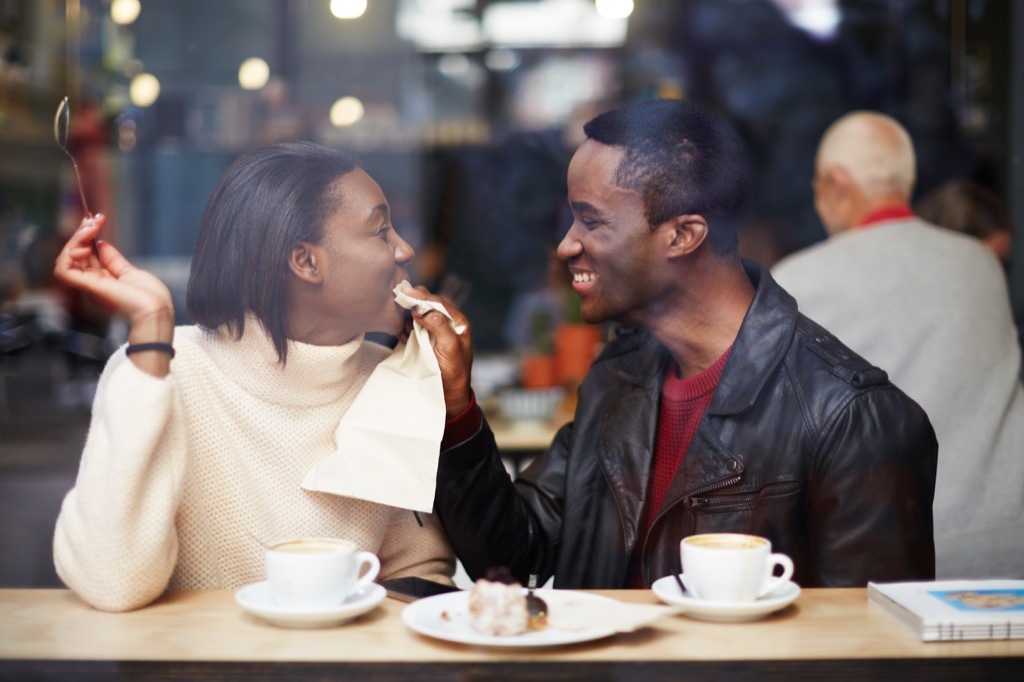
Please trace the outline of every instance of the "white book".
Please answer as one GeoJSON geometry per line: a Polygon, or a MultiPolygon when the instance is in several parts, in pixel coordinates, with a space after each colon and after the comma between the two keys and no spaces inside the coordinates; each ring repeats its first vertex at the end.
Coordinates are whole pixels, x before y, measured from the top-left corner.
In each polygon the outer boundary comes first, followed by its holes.
{"type": "Polygon", "coordinates": [[[986,639],[1024,639],[1024,580],[946,580],[921,582],[868,583],[868,597],[870,602],[880,607],[924,641],[936,641],[986,639]]]}

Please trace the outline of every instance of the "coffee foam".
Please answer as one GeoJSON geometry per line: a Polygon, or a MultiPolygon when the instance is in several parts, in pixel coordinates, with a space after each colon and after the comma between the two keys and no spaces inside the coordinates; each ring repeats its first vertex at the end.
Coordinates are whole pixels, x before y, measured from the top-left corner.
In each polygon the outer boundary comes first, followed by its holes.
{"type": "Polygon", "coordinates": [[[294,540],[280,543],[269,548],[273,551],[286,553],[301,554],[327,553],[342,550],[348,550],[354,548],[354,544],[346,541],[336,540],[294,540]]]}
{"type": "Polygon", "coordinates": [[[712,549],[752,549],[764,547],[769,545],[769,541],[757,536],[741,534],[703,534],[686,537],[683,542],[688,546],[712,549]]]}

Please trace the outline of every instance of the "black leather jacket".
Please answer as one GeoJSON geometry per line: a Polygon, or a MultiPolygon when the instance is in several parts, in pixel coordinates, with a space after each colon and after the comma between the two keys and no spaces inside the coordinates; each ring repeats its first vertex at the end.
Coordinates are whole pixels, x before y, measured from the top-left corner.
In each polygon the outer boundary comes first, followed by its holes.
{"type": "Polygon", "coordinates": [[[795,563],[794,581],[804,587],[865,585],[868,580],[934,579],[932,504],[938,446],[924,410],[888,381],[885,372],[868,364],[818,325],[799,314],[795,302],[760,265],[744,263],[757,290],[712,399],[647,537],[636,537],[648,489],[662,378],[669,358],[667,351],[643,330],[625,330],[603,350],[581,386],[574,423],[561,428],[551,447],[512,484],[503,467],[486,421],[474,436],[441,454],[435,507],[470,577],[480,577],[489,566],[507,565],[521,581],[533,572],[563,588],[623,588],[631,558],[638,551],[646,585],[679,569],[679,540],[689,534],[717,531],[752,533],[771,539],[773,550],[788,554],[795,563]]]}

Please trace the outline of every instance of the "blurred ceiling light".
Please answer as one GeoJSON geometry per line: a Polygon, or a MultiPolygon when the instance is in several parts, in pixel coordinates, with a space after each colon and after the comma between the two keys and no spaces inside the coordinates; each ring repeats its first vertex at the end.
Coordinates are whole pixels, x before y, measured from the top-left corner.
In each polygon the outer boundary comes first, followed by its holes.
{"type": "Polygon", "coordinates": [[[238,73],[238,80],[241,87],[247,90],[261,90],[267,83],[270,76],[270,70],[267,62],[255,56],[244,61],[240,66],[238,73]]]}
{"type": "Polygon", "coordinates": [[[489,50],[485,56],[485,64],[491,71],[511,71],[518,67],[521,61],[518,55],[515,51],[506,49],[489,50]]]}
{"type": "Polygon", "coordinates": [[[629,17],[632,13],[634,8],[634,4],[633,0],[596,0],[596,10],[602,17],[614,19],[624,19],[629,17]]]}
{"type": "Polygon", "coordinates": [[[607,56],[579,54],[574,56],[553,56],[532,66],[515,84],[514,95],[510,98],[514,124],[524,129],[548,129],[561,126],[566,132],[574,135],[582,131],[582,123],[600,111],[593,110],[592,104],[612,91],[618,78],[616,74],[615,59],[607,56]],[[571,127],[564,127],[573,121],[571,127]]]}
{"type": "Polygon", "coordinates": [[[367,8],[367,0],[331,0],[330,5],[330,10],[333,16],[339,19],[355,19],[361,17],[365,12],[367,8]]]}
{"type": "Polygon", "coordinates": [[[482,17],[478,20],[478,3],[473,0],[399,0],[396,15],[396,33],[424,52],[453,52],[478,50],[482,47],[537,47],[548,46],[571,47],[602,47],[623,45],[626,38],[628,17],[634,6],[633,0],[595,0],[570,0],[489,0],[479,3],[483,8],[482,17]]]}
{"type": "Polygon", "coordinates": [[[357,97],[347,96],[339,99],[332,105],[329,116],[332,124],[336,127],[344,127],[353,125],[363,117],[365,110],[363,103],[357,97]]]}
{"type": "Polygon", "coordinates": [[[142,107],[147,107],[153,104],[159,96],[160,90],[160,84],[157,78],[151,74],[147,73],[141,73],[134,77],[131,81],[129,88],[129,94],[131,101],[135,106],[142,107]]]}
{"type": "Polygon", "coordinates": [[[448,77],[456,78],[464,75],[468,73],[470,69],[470,61],[464,54],[445,54],[438,59],[437,64],[437,68],[440,73],[448,77]]]}
{"type": "Polygon", "coordinates": [[[138,18],[141,9],[140,0],[113,0],[110,6],[110,13],[113,20],[116,24],[123,25],[128,25],[134,22],[138,18]]]}
{"type": "Polygon", "coordinates": [[[600,14],[592,0],[540,0],[528,3],[505,0],[492,2],[487,5],[482,18],[484,39],[494,46],[557,46],[562,47],[585,46],[595,47],[623,45],[627,32],[627,22],[625,18],[615,18],[600,14]]]}
{"type": "Polygon", "coordinates": [[[834,37],[841,20],[841,11],[836,0],[772,0],[791,24],[818,38],[827,39],[834,37]]]}
{"type": "Polygon", "coordinates": [[[486,77],[486,73],[479,63],[460,53],[448,53],[440,56],[437,61],[436,67],[439,73],[466,88],[473,89],[480,87],[486,77]]]}
{"type": "Polygon", "coordinates": [[[442,51],[477,50],[482,44],[480,24],[474,13],[476,0],[399,0],[395,20],[396,33],[402,38],[410,41],[423,51],[442,51]]]}

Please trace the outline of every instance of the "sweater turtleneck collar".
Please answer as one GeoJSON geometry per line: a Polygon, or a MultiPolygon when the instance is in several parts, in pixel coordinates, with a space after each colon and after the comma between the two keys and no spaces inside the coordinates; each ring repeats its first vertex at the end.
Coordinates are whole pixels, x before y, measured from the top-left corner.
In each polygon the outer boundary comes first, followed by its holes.
{"type": "Polygon", "coordinates": [[[223,326],[211,335],[210,351],[217,364],[239,384],[249,392],[275,403],[291,405],[318,405],[335,401],[343,394],[352,390],[355,385],[361,386],[375,365],[389,352],[387,348],[365,341],[362,335],[340,346],[318,346],[289,340],[285,365],[281,365],[271,339],[256,317],[247,316],[242,339],[236,339],[232,331],[223,326]]]}

